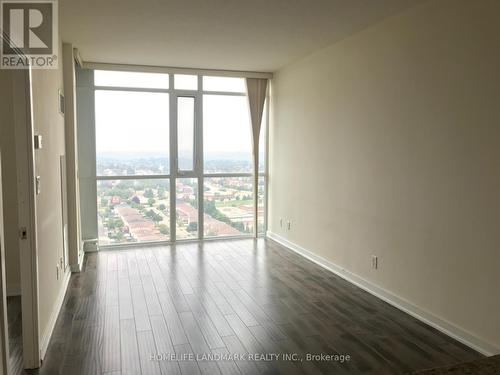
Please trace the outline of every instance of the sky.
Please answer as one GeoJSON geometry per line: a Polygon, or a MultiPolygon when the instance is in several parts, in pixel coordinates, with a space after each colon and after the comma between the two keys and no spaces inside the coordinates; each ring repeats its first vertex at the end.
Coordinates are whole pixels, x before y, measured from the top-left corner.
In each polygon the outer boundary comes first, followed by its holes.
{"type": "MultiPolygon", "coordinates": [[[[95,102],[96,118],[96,150],[98,154],[128,153],[141,154],[156,154],[167,157],[169,150],[169,93],[132,92],[101,90],[96,90],[95,102]]],[[[204,155],[228,153],[251,153],[251,130],[247,98],[243,96],[217,95],[205,94],[203,98],[204,155]]],[[[117,86],[129,85],[135,87],[146,87],[161,88],[169,83],[164,74],[109,72],[96,72],[96,83],[117,86]]],[[[179,150],[181,154],[190,151],[192,137],[189,132],[193,119],[193,101],[180,97],[178,116],[179,129],[187,130],[186,137],[179,137],[179,150]]],[[[186,88],[196,83],[191,76],[180,76],[176,83],[184,84],[186,88]]],[[[217,87],[217,77],[203,77],[212,79],[204,82],[204,87],[217,87]]],[[[226,78],[222,78],[220,87],[231,89],[226,78]]]]}

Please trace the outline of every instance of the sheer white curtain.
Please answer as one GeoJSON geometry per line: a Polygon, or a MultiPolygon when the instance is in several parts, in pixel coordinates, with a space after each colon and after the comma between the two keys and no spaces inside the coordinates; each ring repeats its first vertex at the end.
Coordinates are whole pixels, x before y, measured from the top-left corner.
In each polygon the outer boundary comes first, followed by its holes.
{"type": "Polygon", "coordinates": [[[253,176],[254,216],[255,220],[254,227],[254,236],[257,237],[258,225],[257,226],[258,210],[258,184],[259,162],[259,142],[260,130],[262,121],[264,104],[265,102],[268,83],[268,79],[256,78],[246,78],[247,93],[248,97],[251,123],[252,127],[252,139],[253,161],[253,176]]]}

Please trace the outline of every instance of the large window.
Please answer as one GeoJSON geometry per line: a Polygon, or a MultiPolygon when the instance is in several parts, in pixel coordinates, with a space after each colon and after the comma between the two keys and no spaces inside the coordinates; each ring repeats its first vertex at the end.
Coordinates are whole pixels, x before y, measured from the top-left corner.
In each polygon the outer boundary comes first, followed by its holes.
{"type": "Polygon", "coordinates": [[[198,210],[198,181],[194,178],[180,178],[176,180],[176,186],[175,190],[176,196],[176,238],[181,240],[184,239],[189,239],[198,238],[198,223],[199,219],[198,210]]]}
{"type": "Polygon", "coordinates": [[[187,97],[179,96],[177,99],[177,129],[178,171],[193,171],[195,166],[195,97],[187,97]]]}
{"type": "Polygon", "coordinates": [[[97,202],[99,242],[101,246],[136,243],[187,240],[252,235],[256,227],[259,234],[265,231],[265,206],[267,117],[264,113],[259,146],[259,175],[256,200],[254,196],[251,126],[244,78],[201,76],[190,74],[167,74],[105,71],[94,71],[97,202]],[[259,207],[255,218],[255,204],[259,207]]]}
{"type": "Polygon", "coordinates": [[[198,76],[194,75],[176,74],[174,77],[174,86],[176,90],[197,90],[198,88],[198,76]]]}
{"type": "Polygon", "coordinates": [[[204,212],[205,216],[204,225],[204,233],[205,237],[235,236],[253,233],[254,224],[253,177],[213,177],[204,179],[204,212]]]}
{"type": "Polygon", "coordinates": [[[205,76],[203,79],[203,90],[206,91],[225,93],[240,93],[242,94],[246,92],[245,83],[244,79],[242,78],[225,77],[205,76]]]}
{"type": "Polygon", "coordinates": [[[169,89],[169,75],[167,74],[150,73],[140,72],[105,71],[96,70],[94,73],[94,82],[95,86],[114,87],[135,88],[158,89],[169,89]]]}
{"type": "Polygon", "coordinates": [[[170,239],[170,204],[169,198],[170,194],[169,181],[164,179],[138,179],[128,180],[98,180],[97,185],[98,227],[99,244],[104,245],[157,241],[166,241],[170,239]]]}
{"type": "Polygon", "coordinates": [[[203,129],[204,151],[204,169],[205,173],[251,173],[252,169],[252,157],[251,128],[248,109],[247,96],[217,95],[203,95],[203,129]]]}
{"type": "Polygon", "coordinates": [[[169,93],[162,93],[104,90],[95,90],[96,151],[97,176],[164,175],[169,174],[169,93]]]}

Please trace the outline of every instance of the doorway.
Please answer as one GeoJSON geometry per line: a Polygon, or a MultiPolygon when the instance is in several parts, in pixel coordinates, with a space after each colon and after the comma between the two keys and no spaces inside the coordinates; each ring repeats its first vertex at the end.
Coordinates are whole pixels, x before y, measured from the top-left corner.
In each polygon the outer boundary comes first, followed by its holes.
{"type": "Polygon", "coordinates": [[[3,207],[0,211],[8,221],[4,221],[0,232],[2,256],[1,285],[1,322],[2,358],[9,358],[9,340],[11,356],[16,368],[36,368],[40,366],[40,345],[38,325],[38,292],[36,212],[33,131],[31,96],[31,72],[27,70],[0,70],[0,88],[3,100],[0,105],[2,116],[1,132],[2,172],[1,180],[3,191],[3,207]]]}

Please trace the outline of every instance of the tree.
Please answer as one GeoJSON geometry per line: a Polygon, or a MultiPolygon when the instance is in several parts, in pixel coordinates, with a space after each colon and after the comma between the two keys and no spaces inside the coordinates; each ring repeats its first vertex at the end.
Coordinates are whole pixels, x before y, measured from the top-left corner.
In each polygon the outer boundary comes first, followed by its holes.
{"type": "Polygon", "coordinates": [[[154,193],[153,193],[152,189],[146,189],[144,193],[144,197],[148,198],[152,198],[154,197],[154,193]]]}
{"type": "Polygon", "coordinates": [[[123,227],[124,225],[123,221],[119,218],[110,218],[107,224],[107,227],[110,229],[118,229],[123,227]]]}
{"type": "Polygon", "coordinates": [[[170,233],[168,226],[164,224],[160,224],[158,227],[159,230],[161,234],[167,235],[171,234],[170,233]]]}
{"type": "Polygon", "coordinates": [[[148,201],[149,206],[151,206],[151,208],[156,201],[154,198],[149,198],[148,201]]]}
{"type": "Polygon", "coordinates": [[[140,180],[135,180],[133,184],[133,187],[136,192],[144,190],[144,182],[140,180]]]}
{"type": "Polygon", "coordinates": [[[118,186],[123,189],[133,189],[134,187],[134,182],[132,181],[122,180],[118,186]]]}
{"type": "Polygon", "coordinates": [[[162,203],[162,205],[161,203],[158,207],[158,209],[162,211],[166,210],[166,205],[162,203]]]}
{"type": "Polygon", "coordinates": [[[198,229],[198,223],[196,222],[190,222],[187,228],[187,231],[190,232],[196,232],[198,229]]]}
{"type": "Polygon", "coordinates": [[[228,217],[217,210],[216,206],[214,201],[205,200],[205,212],[209,215],[215,219],[226,223],[230,223],[230,221],[228,217]]]}
{"type": "Polygon", "coordinates": [[[157,192],[157,196],[160,200],[161,199],[165,198],[165,189],[163,187],[159,187],[157,192]]]}
{"type": "Polygon", "coordinates": [[[101,206],[107,206],[108,204],[108,199],[104,198],[102,198],[101,201],[101,206]]]}
{"type": "Polygon", "coordinates": [[[125,200],[131,198],[133,195],[133,190],[131,189],[122,188],[119,184],[117,187],[111,189],[106,192],[106,195],[111,196],[119,196],[120,198],[125,200]]]}
{"type": "Polygon", "coordinates": [[[116,224],[114,218],[109,218],[107,223],[107,227],[110,229],[114,229],[116,228],[116,224]]]}
{"type": "Polygon", "coordinates": [[[237,223],[231,223],[231,224],[233,227],[241,232],[244,232],[245,230],[243,223],[239,222],[235,222],[237,223]]]}

